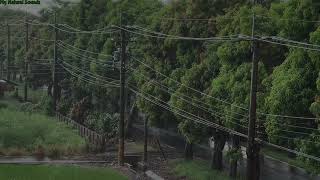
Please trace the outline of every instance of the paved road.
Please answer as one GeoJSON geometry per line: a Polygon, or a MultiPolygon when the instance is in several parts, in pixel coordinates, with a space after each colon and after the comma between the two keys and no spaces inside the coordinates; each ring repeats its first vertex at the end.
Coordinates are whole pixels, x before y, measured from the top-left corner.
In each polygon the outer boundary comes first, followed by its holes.
{"type": "MultiPolygon", "coordinates": [[[[261,180],[320,180],[320,176],[314,177],[311,176],[307,173],[303,169],[291,166],[284,162],[279,161],[270,157],[264,157],[261,163],[261,180]]],[[[161,143],[164,143],[176,148],[179,151],[183,151],[184,147],[184,139],[177,134],[160,129],[152,128],[148,131],[155,136],[159,136],[161,143]]],[[[210,150],[208,146],[199,145],[194,148],[195,154],[202,157],[206,159],[210,159],[210,150]]],[[[239,166],[241,175],[246,175],[246,156],[244,152],[244,157],[239,166]]],[[[143,126],[134,125],[135,130],[143,131],[143,126]]],[[[245,147],[242,147],[242,151],[245,152],[245,147]]],[[[227,168],[228,164],[229,163],[225,163],[227,168]]]]}
{"type": "MultiPolygon", "coordinates": [[[[261,163],[261,180],[320,180],[320,176],[314,177],[313,177],[306,173],[303,169],[291,166],[286,163],[273,159],[269,157],[264,157],[264,159],[261,163]]],[[[240,162],[240,171],[242,175],[245,175],[246,171],[246,159],[245,159],[240,162]]]]}

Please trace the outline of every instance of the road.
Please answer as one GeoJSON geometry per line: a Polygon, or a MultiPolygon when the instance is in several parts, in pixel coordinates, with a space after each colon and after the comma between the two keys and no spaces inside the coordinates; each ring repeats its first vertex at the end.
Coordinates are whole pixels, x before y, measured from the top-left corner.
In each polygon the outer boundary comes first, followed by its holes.
{"type": "MultiPolygon", "coordinates": [[[[272,158],[267,156],[263,156],[265,157],[261,161],[261,180],[320,180],[320,176],[314,177],[310,176],[306,171],[300,168],[292,166],[286,163],[272,158]]],[[[154,128],[150,128],[149,133],[160,138],[161,143],[166,144],[175,148],[179,151],[184,151],[184,139],[179,135],[165,130],[154,128]]],[[[194,149],[196,157],[197,155],[205,159],[210,159],[211,157],[209,146],[197,145],[194,149]]],[[[244,157],[242,161],[241,160],[239,164],[240,175],[241,173],[244,177],[246,173],[246,156],[244,152],[246,151],[245,147],[242,147],[242,150],[244,157]]],[[[137,130],[142,131],[144,130],[143,126],[139,125],[132,126],[137,130]]],[[[224,162],[226,169],[228,169],[228,162],[224,162]]],[[[225,146],[227,151],[227,146],[225,146]]]]}

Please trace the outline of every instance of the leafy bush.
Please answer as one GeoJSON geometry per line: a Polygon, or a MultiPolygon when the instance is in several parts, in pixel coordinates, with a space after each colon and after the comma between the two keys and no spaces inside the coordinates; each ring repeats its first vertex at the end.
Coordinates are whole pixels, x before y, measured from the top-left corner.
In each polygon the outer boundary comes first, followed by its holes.
{"type": "Polygon", "coordinates": [[[70,113],[70,109],[72,106],[72,101],[70,99],[64,98],[59,101],[57,109],[59,113],[61,113],[63,115],[68,115],[69,111],[70,113]]]}
{"type": "Polygon", "coordinates": [[[108,137],[113,137],[117,135],[118,124],[119,118],[119,114],[117,113],[112,115],[108,113],[93,112],[89,114],[85,122],[86,126],[90,127],[89,128],[93,129],[98,132],[104,134],[108,137]]]}
{"type": "Polygon", "coordinates": [[[24,103],[23,102],[20,106],[19,110],[23,112],[31,112],[29,113],[33,112],[34,106],[32,103],[28,102],[24,103]]]}
{"type": "Polygon", "coordinates": [[[53,98],[49,96],[44,96],[41,100],[37,105],[38,106],[39,106],[42,111],[47,115],[52,116],[56,115],[55,114],[53,106],[54,106],[53,98]]]}
{"type": "Polygon", "coordinates": [[[3,109],[8,107],[8,104],[4,103],[0,103],[0,109],[3,109]]]}

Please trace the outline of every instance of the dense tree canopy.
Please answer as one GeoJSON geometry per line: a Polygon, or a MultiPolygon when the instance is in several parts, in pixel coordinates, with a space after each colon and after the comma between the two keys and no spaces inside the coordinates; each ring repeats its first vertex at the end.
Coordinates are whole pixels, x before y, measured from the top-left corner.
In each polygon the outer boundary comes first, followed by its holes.
{"type": "MultiPolygon", "coordinates": [[[[173,129],[181,133],[189,144],[202,142],[213,135],[223,148],[228,135],[197,123],[179,115],[186,112],[245,134],[247,131],[250,96],[252,43],[247,40],[221,41],[197,41],[179,40],[168,37],[158,38],[141,36],[127,33],[130,38],[128,45],[129,58],[128,79],[129,87],[141,93],[153,101],[153,103],[140,96],[128,91],[128,99],[136,99],[138,109],[149,118],[151,125],[163,128],[173,129]],[[170,106],[169,110],[158,106],[159,104],[170,106]]],[[[122,23],[131,27],[140,26],[148,30],[182,37],[205,37],[228,36],[243,37],[252,35],[253,12],[255,16],[255,37],[275,36],[292,40],[320,45],[320,29],[315,21],[319,21],[320,4],[312,0],[292,0],[284,1],[272,0],[264,1],[253,6],[247,0],[234,0],[230,1],[220,0],[184,0],[167,3],[151,0],[126,0],[122,1],[102,0],[83,0],[77,5],[67,3],[56,9],[59,22],[86,31],[95,30],[122,23]]],[[[299,126],[318,129],[317,120],[309,120],[267,115],[271,114],[320,118],[320,100],[319,96],[320,86],[320,53],[316,51],[306,50],[258,41],[256,45],[256,57],[259,61],[258,96],[258,114],[259,130],[259,137],[284,146],[317,156],[316,150],[320,143],[307,143],[302,140],[317,141],[317,132],[299,128],[299,126]]],[[[79,49],[68,47],[59,50],[61,59],[66,62],[83,70],[78,77],[61,76],[60,80],[67,79],[68,85],[62,88],[72,95],[63,96],[61,102],[66,102],[70,106],[88,97],[94,108],[88,124],[92,125],[94,113],[100,112],[113,114],[119,112],[119,90],[98,85],[99,79],[92,83],[85,83],[82,78],[89,78],[88,73],[104,77],[119,79],[119,72],[116,60],[112,58],[119,47],[119,34],[69,34],[65,32],[59,32],[59,39],[79,49]],[[111,63],[115,68],[109,68],[111,63]]],[[[53,43],[34,41],[30,50],[30,56],[34,59],[40,58],[51,59],[53,43]]],[[[52,39],[54,34],[46,26],[33,29],[33,36],[52,39]]],[[[14,48],[15,66],[23,66],[24,47],[20,45],[14,48]]],[[[51,10],[42,10],[39,20],[45,22],[54,22],[51,10]]],[[[98,117],[99,129],[111,129],[101,121],[113,119],[111,115],[106,118],[98,117]]],[[[5,44],[5,36],[1,34],[0,44],[5,44]]],[[[0,61],[2,57],[1,53],[6,47],[0,47],[0,61]]],[[[49,79],[50,74],[43,77],[49,79]]]]}

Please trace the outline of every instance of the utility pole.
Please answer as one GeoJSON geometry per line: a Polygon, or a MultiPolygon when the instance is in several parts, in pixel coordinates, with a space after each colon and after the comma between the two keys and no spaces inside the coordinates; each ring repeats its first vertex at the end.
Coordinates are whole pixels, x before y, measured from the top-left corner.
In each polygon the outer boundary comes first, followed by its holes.
{"type": "Polygon", "coordinates": [[[57,66],[58,50],[57,43],[58,35],[57,22],[56,17],[56,13],[55,11],[54,18],[54,29],[55,33],[54,46],[54,55],[52,75],[53,91],[53,107],[55,112],[56,112],[57,102],[57,87],[58,89],[57,82],[57,75],[56,70],[57,66]]]}
{"type": "Polygon", "coordinates": [[[122,27],[122,14],[120,14],[120,22],[121,32],[120,36],[121,40],[121,53],[120,66],[121,64],[120,71],[120,112],[119,131],[119,141],[118,158],[118,162],[120,166],[123,166],[124,164],[124,131],[125,111],[125,101],[126,75],[126,42],[126,36],[125,32],[122,27]]]}
{"type": "MultiPolygon", "coordinates": [[[[247,180],[258,180],[259,178],[259,171],[260,171],[258,162],[259,155],[259,151],[257,147],[257,145],[255,141],[256,133],[256,111],[257,105],[256,96],[257,90],[258,68],[258,61],[255,56],[256,56],[256,46],[254,38],[255,24],[255,15],[253,11],[252,24],[252,34],[251,38],[252,42],[252,62],[251,83],[250,101],[249,120],[248,134],[247,151],[247,180]]],[[[255,4],[255,0],[253,2],[253,9],[255,4]]]]}
{"type": "Polygon", "coordinates": [[[0,59],[1,57],[0,62],[0,79],[4,79],[4,71],[3,73],[4,69],[4,54],[1,54],[5,52],[1,51],[0,52],[0,59]]]}
{"type": "Polygon", "coordinates": [[[10,80],[10,74],[11,76],[10,71],[10,63],[11,65],[10,59],[10,55],[11,57],[10,52],[10,47],[11,49],[10,44],[11,40],[9,39],[11,38],[10,35],[11,37],[10,32],[10,26],[7,21],[7,80],[10,80]]]}
{"type": "Polygon", "coordinates": [[[145,117],[144,124],[144,146],[143,161],[143,167],[144,165],[143,169],[146,170],[147,166],[148,156],[148,117],[145,117]]]}
{"type": "Polygon", "coordinates": [[[3,73],[4,67],[3,69],[4,63],[3,65],[3,60],[1,60],[0,64],[1,62],[0,67],[0,78],[3,79],[3,73]]]}
{"type": "Polygon", "coordinates": [[[28,69],[29,63],[28,57],[29,43],[29,38],[28,21],[27,16],[25,20],[26,35],[25,44],[26,42],[25,47],[25,65],[24,69],[25,73],[25,77],[24,92],[24,101],[27,101],[28,99],[28,84],[29,78],[28,74],[29,68],[28,69]]]}

